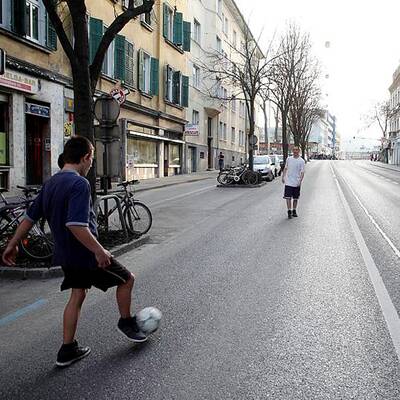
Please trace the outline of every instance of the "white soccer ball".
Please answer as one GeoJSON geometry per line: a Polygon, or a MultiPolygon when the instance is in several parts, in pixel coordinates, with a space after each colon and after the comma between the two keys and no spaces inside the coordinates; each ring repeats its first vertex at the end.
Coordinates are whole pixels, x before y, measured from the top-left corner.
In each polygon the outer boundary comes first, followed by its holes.
{"type": "Polygon", "coordinates": [[[154,307],[146,307],[138,312],[136,315],[136,321],[139,328],[144,334],[148,335],[156,331],[159,327],[162,316],[161,311],[154,307]]]}

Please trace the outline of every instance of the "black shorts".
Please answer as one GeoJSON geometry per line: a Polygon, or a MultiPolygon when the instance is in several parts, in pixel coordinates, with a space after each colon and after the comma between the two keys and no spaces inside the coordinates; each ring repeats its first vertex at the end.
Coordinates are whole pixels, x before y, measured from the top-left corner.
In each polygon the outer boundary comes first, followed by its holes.
{"type": "Polygon", "coordinates": [[[112,259],[111,265],[106,268],[102,268],[96,267],[90,268],[71,266],[62,267],[64,274],[64,279],[61,285],[61,290],[65,290],[74,288],[81,289],[89,289],[93,286],[102,290],[105,292],[109,288],[126,283],[133,275],[124,266],[114,259],[112,259]]]}
{"type": "Polygon", "coordinates": [[[284,192],[284,196],[282,196],[286,199],[290,199],[292,198],[294,199],[298,199],[300,196],[300,186],[296,187],[289,186],[285,185],[284,192]]]}

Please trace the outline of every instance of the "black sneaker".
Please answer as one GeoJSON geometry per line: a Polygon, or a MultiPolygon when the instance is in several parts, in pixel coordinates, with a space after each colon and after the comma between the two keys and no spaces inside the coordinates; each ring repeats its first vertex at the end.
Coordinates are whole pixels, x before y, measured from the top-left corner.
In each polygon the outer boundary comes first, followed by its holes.
{"type": "Polygon", "coordinates": [[[288,210],[288,219],[291,219],[292,218],[292,214],[291,210],[288,210]]]}
{"type": "Polygon", "coordinates": [[[294,217],[298,217],[298,216],[295,209],[293,210],[292,211],[292,216],[294,217]]]}
{"type": "Polygon", "coordinates": [[[85,347],[79,346],[76,340],[72,343],[68,344],[63,344],[58,352],[56,364],[59,367],[64,367],[68,366],[77,361],[89,355],[91,351],[90,347],[85,347]]]}
{"type": "Polygon", "coordinates": [[[131,341],[139,343],[144,342],[147,340],[147,336],[142,332],[140,330],[136,323],[136,319],[137,318],[133,317],[132,318],[122,319],[121,317],[118,323],[118,330],[127,337],[131,341]]]}

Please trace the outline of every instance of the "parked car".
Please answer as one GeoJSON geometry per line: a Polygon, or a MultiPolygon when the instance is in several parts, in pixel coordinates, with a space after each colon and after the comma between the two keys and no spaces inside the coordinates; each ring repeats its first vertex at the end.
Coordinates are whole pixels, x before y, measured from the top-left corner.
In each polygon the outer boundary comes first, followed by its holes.
{"type": "MultiPolygon", "coordinates": [[[[283,168],[281,165],[281,160],[279,155],[272,155],[270,156],[272,163],[274,175],[275,177],[280,176],[283,170],[283,168]]],[[[283,156],[282,158],[282,164],[283,162],[283,156]]]]}
{"type": "Polygon", "coordinates": [[[276,157],[278,161],[277,161],[280,167],[279,175],[281,175],[283,172],[285,165],[283,159],[284,161],[283,155],[275,155],[275,157],[276,157]]]}
{"type": "Polygon", "coordinates": [[[253,161],[254,163],[254,171],[256,172],[260,172],[262,176],[262,179],[264,179],[268,181],[272,181],[273,180],[275,176],[274,171],[274,166],[272,165],[272,161],[270,157],[266,155],[258,155],[260,156],[255,156],[253,161]]]}

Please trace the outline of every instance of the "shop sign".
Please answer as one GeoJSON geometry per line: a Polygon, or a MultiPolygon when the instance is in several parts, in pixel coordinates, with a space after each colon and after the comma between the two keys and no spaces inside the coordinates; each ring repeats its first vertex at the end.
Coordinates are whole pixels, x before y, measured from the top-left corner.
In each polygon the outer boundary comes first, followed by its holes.
{"type": "Polygon", "coordinates": [[[38,93],[38,81],[37,79],[26,76],[19,73],[9,71],[5,71],[4,75],[0,75],[0,86],[8,87],[9,88],[18,90],[32,94],[38,93]]]}
{"type": "Polygon", "coordinates": [[[45,150],[45,151],[50,152],[51,150],[51,139],[49,138],[45,138],[44,144],[45,150]]]}
{"type": "Polygon", "coordinates": [[[50,118],[50,107],[40,105],[26,102],[25,105],[25,111],[26,113],[43,117],[50,118]]]}
{"type": "Polygon", "coordinates": [[[65,97],[64,99],[65,107],[65,111],[68,112],[74,112],[74,99],[72,98],[65,97]]]}
{"type": "Polygon", "coordinates": [[[73,123],[72,121],[68,121],[64,123],[64,137],[71,137],[73,129],[73,123]]]}
{"type": "Polygon", "coordinates": [[[187,124],[185,127],[185,135],[190,136],[199,136],[199,125],[197,124],[187,124]]]}

